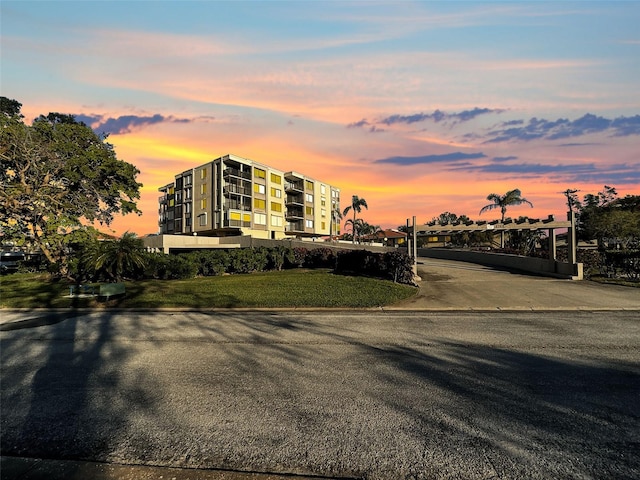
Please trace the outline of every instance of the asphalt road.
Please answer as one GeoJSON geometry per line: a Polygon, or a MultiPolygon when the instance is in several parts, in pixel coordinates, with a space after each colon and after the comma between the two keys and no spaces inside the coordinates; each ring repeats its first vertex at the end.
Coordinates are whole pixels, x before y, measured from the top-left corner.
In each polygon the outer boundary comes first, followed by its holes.
{"type": "Polygon", "coordinates": [[[640,322],[638,311],[458,312],[394,312],[283,313],[279,312],[187,312],[63,314],[54,322],[35,312],[17,329],[0,332],[2,374],[0,431],[2,455],[64,459],[85,459],[116,463],[313,475],[334,478],[396,479],[506,478],[640,479],[640,322]]]}

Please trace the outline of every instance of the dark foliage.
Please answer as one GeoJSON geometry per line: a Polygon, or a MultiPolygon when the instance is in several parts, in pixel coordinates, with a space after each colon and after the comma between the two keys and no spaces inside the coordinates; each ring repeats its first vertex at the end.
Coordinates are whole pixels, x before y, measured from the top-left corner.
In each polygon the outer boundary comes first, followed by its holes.
{"type": "Polygon", "coordinates": [[[338,252],[335,270],[337,273],[357,275],[363,275],[392,280],[399,283],[414,284],[411,258],[405,253],[397,251],[391,252],[387,252],[383,254],[370,252],[366,250],[350,250],[338,252]]]}

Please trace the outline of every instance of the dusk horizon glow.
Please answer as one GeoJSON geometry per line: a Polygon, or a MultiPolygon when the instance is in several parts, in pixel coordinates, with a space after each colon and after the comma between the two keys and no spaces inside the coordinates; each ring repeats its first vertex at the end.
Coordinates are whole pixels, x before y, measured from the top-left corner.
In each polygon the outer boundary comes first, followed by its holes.
{"type": "Polygon", "coordinates": [[[499,219],[499,210],[478,215],[490,193],[503,194],[517,187],[532,204],[510,207],[506,216],[565,219],[567,204],[563,191],[576,188],[579,197],[602,190],[605,185],[615,187],[620,195],[640,195],[640,30],[640,2],[387,2],[111,1],[97,2],[4,0],[0,5],[2,58],[1,95],[22,102],[26,122],[49,112],[72,114],[113,143],[118,158],[137,166],[143,186],[138,206],[144,214],[119,217],[104,232],[145,234],[158,233],[158,188],[173,181],[174,175],[229,153],[287,171],[296,171],[340,188],[342,210],[355,194],[370,205],[359,217],[383,228],[396,228],[414,215],[422,225],[446,211],[478,220],[499,219]]]}

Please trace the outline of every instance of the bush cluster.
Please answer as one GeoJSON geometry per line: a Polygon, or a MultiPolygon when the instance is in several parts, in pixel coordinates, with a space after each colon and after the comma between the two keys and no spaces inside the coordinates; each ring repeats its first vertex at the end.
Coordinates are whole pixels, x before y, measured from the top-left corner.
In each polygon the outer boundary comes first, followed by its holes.
{"type": "Polygon", "coordinates": [[[604,250],[601,255],[604,261],[601,270],[602,274],[612,278],[628,278],[634,280],[640,280],[640,250],[604,250]]]}
{"type": "Polygon", "coordinates": [[[364,250],[349,250],[342,251],[337,255],[335,271],[339,273],[372,276],[392,280],[397,283],[413,284],[414,282],[411,258],[405,252],[395,251],[383,253],[375,253],[364,250]]]}
{"type": "MultiPolygon", "coordinates": [[[[640,280],[640,250],[596,250],[578,249],[576,261],[583,264],[585,278],[588,279],[595,275],[600,275],[609,278],[625,278],[633,280],[640,280]]],[[[558,249],[558,259],[562,261],[567,261],[567,253],[566,249],[558,249]]]]}
{"type": "MultiPolygon", "coordinates": [[[[336,251],[325,247],[308,249],[299,247],[293,248],[279,246],[247,249],[217,250],[205,250],[175,255],[166,255],[158,253],[147,254],[147,266],[143,273],[142,278],[171,279],[184,279],[196,276],[213,276],[227,274],[237,274],[296,268],[325,268],[332,269],[339,273],[347,273],[355,275],[364,275],[392,280],[398,283],[413,284],[412,264],[410,257],[404,253],[397,251],[381,254],[360,250],[336,251]]],[[[140,278],[138,274],[131,276],[140,278]]]]}

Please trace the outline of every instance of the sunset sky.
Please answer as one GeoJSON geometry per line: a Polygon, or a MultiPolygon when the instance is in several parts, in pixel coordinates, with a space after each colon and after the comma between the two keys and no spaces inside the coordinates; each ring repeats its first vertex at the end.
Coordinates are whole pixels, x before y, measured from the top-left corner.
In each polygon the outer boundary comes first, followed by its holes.
{"type": "Polygon", "coordinates": [[[414,215],[421,224],[446,211],[489,220],[500,217],[499,210],[478,215],[489,194],[520,188],[524,197],[535,205],[510,208],[508,216],[565,217],[566,203],[562,190],[578,188],[580,197],[613,185],[621,195],[640,193],[640,2],[502,2],[182,1],[1,1],[1,95],[20,101],[27,121],[52,111],[73,114],[99,132],[107,132],[119,158],[137,166],[143,186],[139,206],[144,215],[120,217],[110,227],[115,232],[157,233],[157,188],[172,181],[175,174],[230,152],[286,171],[293,170],[340,187],[343,209],[355,193],[370,205],[361,216],[371,224],[395,228],[414,215]]]}

